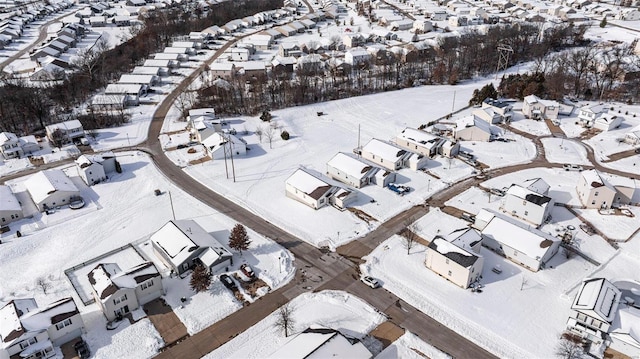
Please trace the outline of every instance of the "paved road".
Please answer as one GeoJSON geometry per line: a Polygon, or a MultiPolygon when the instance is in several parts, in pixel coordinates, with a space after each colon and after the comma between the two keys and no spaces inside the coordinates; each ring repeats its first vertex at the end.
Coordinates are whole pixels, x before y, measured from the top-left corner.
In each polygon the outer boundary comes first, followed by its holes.
{"type": "MultiPolygon", "coordinates": [[[[61,19],[65,17],[70,16],[67,9],[64,14],[57,17],[45,23],[40,29],[38,38],[31,44],[25,48],[19,51],[15,54],[11,56],[4,61],[0,63],[0,72],[8,65],[12,62],[18,59],[23,55],[28,52],[35,47],[42,43],[46,38],[48,34],[48,27],[52,24],[57,22],[61,19]]],[[[85,7],[87,5],[84,5],[79,8],[85,7]]]]}

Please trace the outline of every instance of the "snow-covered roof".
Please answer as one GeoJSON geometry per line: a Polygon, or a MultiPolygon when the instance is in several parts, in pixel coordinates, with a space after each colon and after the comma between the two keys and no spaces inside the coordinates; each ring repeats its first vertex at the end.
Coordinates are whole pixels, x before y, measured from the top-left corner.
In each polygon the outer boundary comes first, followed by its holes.
{"type": "Polygon", "coordinates": [[[597,123],[598,123],[610,126],[611,125],[618,124],[622,122],[623,121],[623,117],[615,115],[608,113],[604,113],[595,119],[596,124],[597,123]]]}
{"type": "Polygon", "coordinates": [[[464,227],[465,228],[457,230],[449,234],[448,239],[451,243],[465,250],[470,251],[475,255],[479,256],[477,252],[473,249],[482,239],[480,232],[477,229],[464,227]]]}
{"type": "Polygon", "coordinates": [[[138,95],[143,88],[143,84],[130,84],[118,83],[116,84],[109,84],[105,89],[105,94],[129,94],[138,95]]]}
{"type": "Polygon", "coordinates": [[[633,307],[624,307],[619,310],[611,325],[609,335],[636,347],[640,348],[640,309],[633,307]]]}
{"type": "Polygon", "coordinates": [[[227,257],[231,259],[232,255],[226,248],[222,247],[218,247],[214,248],[208,247],[199,255],[200,261],[207,267],[211,267],[221,258],[227,257]]]}
{"type": "Polygon", "coordinates": [[[0,145],[5,145],[3,144],[8,143],[17,142],[18,138],[17,137],[14,133],[6,132],[1,132],[0,135],[0,145]]]}
{"type": "Polygon", "coordinates": [[[232,71],[235,67],[236,66],[232,63],[228,62],[215,62],[211,64],[210,65],[210,70],[213,71],[232,71]]]}
{"type": "Polygon", "coordinates": [[[76,305],[72,298],[68,297],[69,298],[64,298],[52,303],[46,307],[34,310],[22,316],[20,319],[25,330],[30,331],[39,331],[47,329],[52,325],[60,322],[74,315],[79,313],[76,305]]]}
{"type": "Polygon", "coordinates": [[[114,153],[110,151],[99,154],[84,154],[78,157],[75,162],[79,167],[83,168],[90,165],[95,163],[99,164],[103,163],[107,159],[115,157],[114,153]]]}
{"type": "Polygon", "coordinates": [[[428,248],[429,248],[439,253],[457,263],[463,267],[467,268],[471,266],[476,262],[478,258],[475,254],[460,247],[452,243],[441,237],[436,237],[429,243],[428,248]]]}
{"type": "Polygon", "coordinates": [[[79,193],[78,189],[62,170],[56,169],[49,170],[43,170],[33,175],[23,183],[31,196],[35,203],[39,203],[46,199],[51,194],[58,191],[69,192],[75,192],[79,193]]]}
{"type": "Polygon", "coordinates": [[[137,285],[151,278],[159,276],[159,273],[151,261],[140,264],[125,271],[121,271],[120,267],[115,263],[100,263],[87,275],[90,283],[101,300],[105,300],[121,288],[136,288],[137,285]]]}
{"type": "Polygon", "coordinates": [[[489,237],[534,259],[541,260],[554,243],[560,240],[535,228],[522,223],[517,220],[488,209],[482,209],[481,211],[492,212],[493,217],[489,221],[482,231],[483,236],[489,237]]]}
{"type": "Polygon", "coordinates": [[[590,105],[587,105],[580,108],[580,112],[591,113],[598,115],[596,114],[602,114],[608,112],[608,108],[606,104],[594,104],[590,105]]]}
{"type": "Polygon", "coordinates": [[[550,197],[540,194],[529,189],[516,184],[512,184],[506,192],[506,196],[507,195],[513,196],[531,203],[542,207],[546,207],[550,203],[551,199],[550,197]]]}
{"type": "Polygon", "coordinates": [[[469,127],[476,127],[485,132],[491,134],[491,125],[486,121],[481,120],[476,115],[470,115],[459,119],[455,121],[456,125],[455,131],[459,131],[469,127]]]}
{"type": "Polygon", "coordinates": [[[431,148],[438,144],[440,138],[424,131],[406,127],[398,136],[398,137],[411,142],[424,148],[430,149],[431,148]]]}
{"type": "Polygon", "coordinates": [[[189,110],[189,116],[205,116],[212,119],[215,119],[215,109],[213,108],[196,108],[198,109],[193,109],[189,110]]]}
{"type": "Polygon", "coordinates": [[[348,338],[336,330],[320,327],[312,327],[300,333],[283,345],[276,351],[266,358],[311,359],[334,358],[357,359],[365,358],[368,359],[373,356],[364,345],[357,339],[348,338]]]}
{"type": "Polygon", "coordinates": [[[21,211],[21,207],[19,202],[15,195],[12,191],[10,187],[4,185],[0,185],[0,210],[5,211],[21,211]]]}
{"type": "Polygon", "coordinates": [[[181,263],[188,258],[195,249],[201,247],[224,248],[220,243],[193,220],[174,220],[168,222],[150,237],[151,240],[161,247],[174,263],[181,263]]]}
{"type": "Polygon", "coordinates": [[[46,126],[46,130],[48,133],[52,133],[56,130],[59,129],[66,132],[67,131],[71,130],[80,129],[82,128],[82,123],[78,120],[68,120],[70,121],[66,121],[46,126]]]}
{"type": "Polygon", "coordinates": [[[405,156],[406,151],[391,144],[374,138],[368,142],[362,149],[363,152],[368,152],[380,157],[386,161],[389,161],[394,163],[405,156]]]}
{"type": "Polygon", "coordinates": [[[550,185],[545,181],[541,178],[534,178],[530,179],[524,180],[522,186],[530,190],[539,194],[546,195],[550,189],[550,185]]]}
{"type": "Polygon", "coordinates": [[[604,180],[598,171],[594,169],[586,170],[581,172],[582,177],[589,187],[594,188],[598,188],[606,186],[614,190],[608,182],[604,180]]]}
{"type": "Polygon", "coordinates": [[[371,165],[353,157],[344,153],[337,153],[332,159],[327,162],[327,165],[339,170],[351,177],[360,178],[367,176],[374,167],[371,165]]]}
{"type": "Polygon", "coordinates": [[[150,84],[155,80],[156,76],[157,75],[135,74],[122,74],[118,82],[120,84],[150,84]]]}
{"type": "Polygon", "coordinates": [[[584,280],[581,287],[578,292],[571,308],[575,310],[607,322],[611,323],[615,317],[621,293],[613,284],[604,278],[596,278],[584,280]]]}
{"type": "Polygon", "coordinates": [[[323,196],[326,192],[330,190],[332,186],[328,183],[323,181],[302,169],[298,169],[286,180],[286,184],[291,186],[315,199],[318,199],[323,196]]]}
{"type": "Polygon", "coordinates": [[[16,299],[9,302],[4,307],[0,308],[0,338],[2,339],[0,342],[0,348],[6,348],[12,345],[14,341],[20,337],[25,331],[20,320],[23,315],[37,309],[37,304],[33,298],[29,298],[27,299],[16,299]]]}

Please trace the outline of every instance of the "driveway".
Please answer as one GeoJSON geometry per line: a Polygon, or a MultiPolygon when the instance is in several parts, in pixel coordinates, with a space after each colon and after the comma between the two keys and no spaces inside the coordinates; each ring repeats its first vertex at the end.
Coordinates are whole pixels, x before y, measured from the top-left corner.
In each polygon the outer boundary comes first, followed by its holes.
{"type": "Polygon", "coordinates": [[[170,307],[165,302],[161,297],[144,305],[144,310],[150,320],[162,337],[167,347],[189,336],[186,328],[170,307]]]}

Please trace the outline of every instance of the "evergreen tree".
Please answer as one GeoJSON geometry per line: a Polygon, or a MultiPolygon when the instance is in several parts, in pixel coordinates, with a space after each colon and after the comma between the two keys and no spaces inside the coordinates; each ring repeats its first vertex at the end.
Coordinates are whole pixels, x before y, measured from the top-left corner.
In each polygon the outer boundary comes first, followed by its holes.
{"type": "Polygon", "coordinates": [[[478,89],[474,90],[473,95],[469,102],[470,105],[480,105],[485,99],[490,98],[497,98],[498,94],[495,88],[491,82],[490,84],[486,85],[479,90],[478,89]]]}
{"type": "Polygon", "coordinates": [[[605,16],[600,23],[599,27],[600,26],[602,28],[606,27],[607,23],[607,21],[606,16],[605,16]]]}
{"type": "Polygon", "coordinates": [[[201,264],[197,264],[192,273],[190,283],[190,287],[196,292],[200,292],[204,291],[208,289],[211,283],[212,279],[212,274],[201,264]]]}
{"type": "Polygon", "coordinates": [[[233,249],[239,251],[242,256],[242,250],[247,250],[251,242],[248,235],[245,227],[240,224],[236,224],[232,230],[229,239],[229,246],[233,249]]]}

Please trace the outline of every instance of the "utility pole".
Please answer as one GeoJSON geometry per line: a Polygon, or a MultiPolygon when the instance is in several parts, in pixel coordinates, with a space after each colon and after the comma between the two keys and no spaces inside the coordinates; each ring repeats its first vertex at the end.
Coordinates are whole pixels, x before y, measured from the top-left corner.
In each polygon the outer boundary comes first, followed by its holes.
{"type": "Polygon", "coordinates": [[[228,179],[229,177],[229,173],[227,163],[226,145],[224,142],[225,139],[223,135],[221,135],[223,143],[222,144],[223,149],[223,153],[225,165],[226,178],[228,179]]]}
{"type": "Polygon", "coordinates": [[[228,138],[227,140],[229,144],[230,148],[230,155],[232,171],[233,181],[234,182],[236,181],[235,174],[235,170],[233,156],[233,144],[231,140],[231,136],[232,135],[228,134],[228,138]]]}
{"type": "Polygon", "coordinates": [[[172,217],[174,221],[176,220],[174,208],[172,198],[171,192],[169,191],[168,191],[170,202],[172,214],[172,217]]]}

